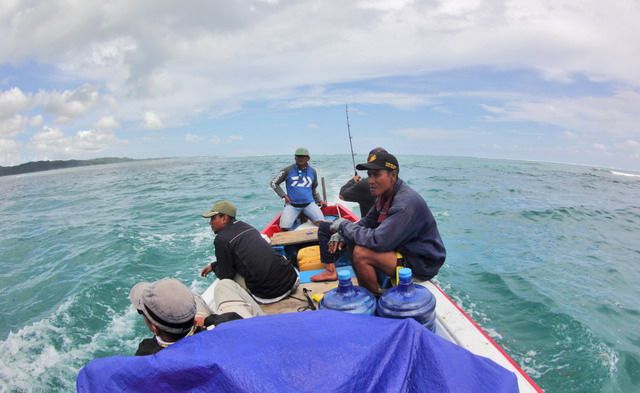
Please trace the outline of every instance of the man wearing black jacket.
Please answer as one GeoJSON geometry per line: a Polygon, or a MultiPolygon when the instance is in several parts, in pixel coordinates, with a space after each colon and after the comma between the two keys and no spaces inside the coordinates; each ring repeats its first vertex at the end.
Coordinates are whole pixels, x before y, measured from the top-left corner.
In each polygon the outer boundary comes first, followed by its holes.
{"type": "Polygon", "coordinates": [[[231,279],[236,281],[248,291],[257,302],[264,304],[274,303],[288,296],[297,286],[299,282],[297,272],[287,259],[275,252],[269,244],[263,239],[258,230],[246,223],[236,219],[236,208],[230,201],[219,201],[213,205],[210,210],[201,214],[205,218],[209,218],[211,227],[216,236],[214,242],[216,261],[204,267],[201,272],[201,276],[205,277],[212,272],[220,279],[231,279]]]}

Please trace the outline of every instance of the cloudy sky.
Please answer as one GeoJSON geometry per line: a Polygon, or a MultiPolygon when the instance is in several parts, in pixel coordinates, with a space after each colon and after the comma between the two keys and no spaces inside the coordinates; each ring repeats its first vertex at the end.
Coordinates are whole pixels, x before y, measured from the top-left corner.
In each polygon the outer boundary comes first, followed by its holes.
{"type": "Polygon", "coordinates": [[[576,163],[640,171],[640,4],[637,0],[389,1],[364,0],[344,1],[245,0],[237,1],[3,0],[0,15],[0,166],[13,165],[33,160],[123,156],[135,158],[183,156],[291,154],[297,145],[307,145],[313,154],[349,153],[344,104],[348,104],[355,151],[363,153],[378,145],[400,154],[468,156],[576,163]]]}

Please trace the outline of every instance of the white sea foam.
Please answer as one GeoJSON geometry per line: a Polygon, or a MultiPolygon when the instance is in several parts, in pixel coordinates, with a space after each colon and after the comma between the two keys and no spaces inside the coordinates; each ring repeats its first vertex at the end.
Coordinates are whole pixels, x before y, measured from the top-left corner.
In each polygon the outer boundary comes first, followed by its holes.
{"type": "Polygon", "coordinates": [[[201,279],[193,279],[189,285],[189,287],[193,293],[200,294],[202,294],[208,287],[212,282],[208,280],[206,282],[201,279]]]}
{"type": "Polygon", "coordinates": [[[74,297],[71,297],[61,305],[53,316],[36,322],[23,328],[16,332],[10,332],[6,340],[0,342],[0,375],[2,375],[2,382],[8,390],[34,391],[36,386],[45,385],[41,379],[42,375],[50,375],[49,370],[57,365],[64,366],[65,362],[61,362],[61,354],[54,348],[54,340],[65,334],[65,329],[53,323],[58,315],[66,314],[74,301],[74,297]]]}
{"type": "Polygon", "coordinates": [[[193,246],[197,248],[202,246],[205,244],[211,244],[212,240],[212,232],[208,226],[200,228],[196,233],[192,235],[191,241],[193,246]]]}
{"type": "Polygon", "coordinates": [[[611,375],[617,374],[618,369],[618,365],[619,359],[618,353],[614,350],[610,348],[604,348],[603,352],[601,352],[601,359],[603,363],[607,366],[611,375]]]}
{"type": "Polygon", "coordinates": [[[484,328],[483,330],[492,338],[494,339],[501,340],[503,339],[503,337],[499,332],[492,328],[484,328]]]}
{"type": "MultiPolygon", "coordinates": [[[[538,371],[539,366],[532,366],[526,365],[523,361],[519,361],[521,369],[522,369],[526,374],[535,379],[539,378],[543,376],[545,372],[538,371]]],[[[548,371],[552,369],[547,367],[548,371]]]]}
{"type": "Polygon", "coordinates": [[[36,392],[49,390],[54,386],[64,391],[73,390],[78,371],[87,362],[92,359],[94,353],[109,348],[119,350],[123,348],[134,348],[138,338],[134,336],[134,322],[137,315],[130,306],[124,313],[119,314],[110,310],[111,319],[104,327],[94,334],[84,343],[73,342],[75,338],[68,336],[72,333],[77,336],[88,329],[81,327],[71,333],[66,326],[72,317],[69,313],[69,308],[77,302],[77,296],[72,296],[65,301],[51,316],[24,327],[18,331],[10,333],[6,340],[0,342],[0,391],[15,391],[36,392]],[[60,382],[64,386],[57,386],[60,382]]]}
{"type": "Polygon", "coordinates": [[[630,173],[620,172],[611,170],[610,173],[614,175],[629,177],[639,177],[640,179],[640,174],[636,174],[630,173]]]}
{"type": "Polygon", "coordinates": [[[147,248],[157,248],[163,246],[170,245],[174,242],[176,238],[176,234],[169,234],[147,233],[141,233],[138,238],[143,245],[147,248]]]}

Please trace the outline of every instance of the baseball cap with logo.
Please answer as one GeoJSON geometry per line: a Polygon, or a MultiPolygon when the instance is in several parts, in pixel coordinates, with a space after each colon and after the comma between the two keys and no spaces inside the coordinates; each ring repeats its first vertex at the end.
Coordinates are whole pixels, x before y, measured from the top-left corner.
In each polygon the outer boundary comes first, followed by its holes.
{"type": "Polygon", "coordinates": [[[399,165],[397,159],[392,154],[385,152],[379,152],[368,155],[368,163],[358,164],[356,167],[357,170],[378,170],[382,169],[389,170],[395,170],[399,171],[399,165]]]}
{"type": "Polygon", "coordinates": [[[369,151],[368,156],[370,156],[374,154],[381,153],[388,153],[387,150],[381,147],[376,147],[369,151]]]}
{"type": "Polygon", "coordinates": [[[176,279],[165,278],[152,283],[146,282],[141,282],[133,286],[130,291],[130,300],[133,306],[153,323],[166,332],[176,334],[182,334],[187,332],[193,327],[197,309],[193,294],[186,286],[176,279]]]}
{"type": "Polygon", "coordinates": [[[222,200],[214,203],[210,210],[202,213],[202,217],[209,218],[218,214],[223,214],[235,218],[237,213],[236,208],[234,204],[226,200],[222,200]]]}
{"type": "Polygon", "coordinates": [[[295,156],[305,156],[309,157],[310,156],[309,151],[308,149],[303,147],[298,147],[295,152],[295,156]]]}

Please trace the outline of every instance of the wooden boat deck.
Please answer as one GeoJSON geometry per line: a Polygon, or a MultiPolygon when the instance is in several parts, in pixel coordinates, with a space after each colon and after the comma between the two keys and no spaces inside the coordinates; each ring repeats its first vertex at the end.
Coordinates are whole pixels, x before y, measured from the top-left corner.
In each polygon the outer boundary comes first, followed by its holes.
{"type": "MultiPolygon", "coordinates": [[[[293,294],[279,302],[273,304],[261,305],[261,307],[266,314],[278,314],[302,311],[308,304],[308,303],[305,297],[303,289],[307,289],[312,291],[311,294],[319,293],[323,293],[337,287],[338,281],[334,281],[332,282],[308,283],[298,285],[297,290],[293,294]]],[[[316,308],[318,305],[316,302],[316,308]]],[[[305,309],[304,311],[309,311],[305,309]]]]}

